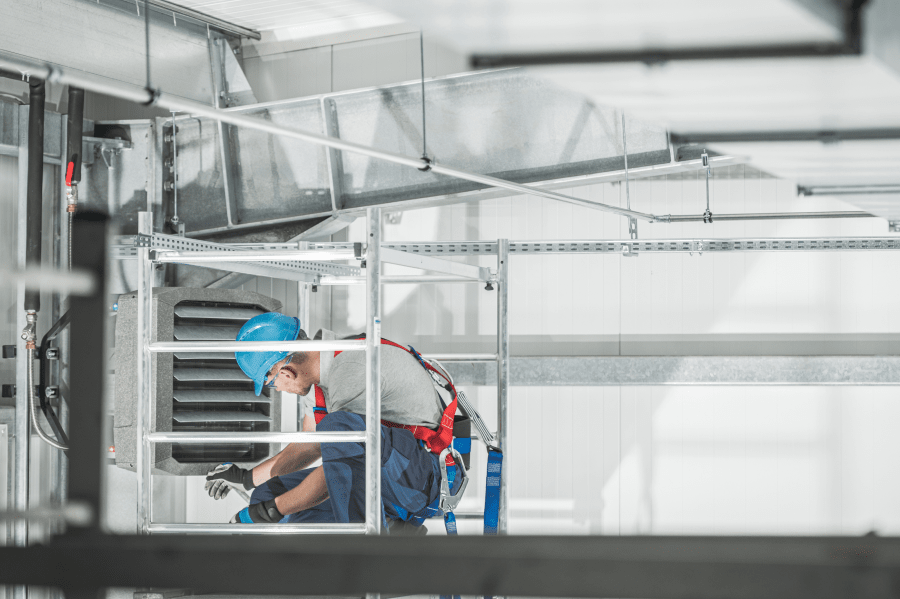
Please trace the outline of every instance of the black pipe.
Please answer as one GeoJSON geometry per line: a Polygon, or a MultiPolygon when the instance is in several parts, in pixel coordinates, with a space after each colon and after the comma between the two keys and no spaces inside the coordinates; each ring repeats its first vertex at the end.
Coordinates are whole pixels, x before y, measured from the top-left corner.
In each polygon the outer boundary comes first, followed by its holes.
{"type": "Polygon", "coordinates": [[[69,86],[68,95],[67,138],[67,159],[66,163],[67,183],[78,183],[81,179],[81,169],[84,103],[84,89],[69,86]],[[71,168],[71,179],[67,178],[71,168]]]}
{"type": "MultiPolygon", "coordinates": [[[[42,217],[42,199],[44,131],[45,81],[31,77],[29,82],[30,86],[28,145],[27,200],[26,223],[26,265],[39,267],[41,263],[42,217]]],[[[26,290],[24,310],[36,312],[40,310],[40,289],[26,290]]]]}

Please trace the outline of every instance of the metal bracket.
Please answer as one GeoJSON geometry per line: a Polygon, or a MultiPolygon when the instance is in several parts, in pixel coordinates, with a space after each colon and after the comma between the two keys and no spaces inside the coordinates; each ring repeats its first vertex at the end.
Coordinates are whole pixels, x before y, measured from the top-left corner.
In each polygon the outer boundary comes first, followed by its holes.
{"type": "Polygon", "coordinates": [[[58,347],[50,347],[45,349],[45,358],[48,360],[58,360],[59,358],[60,351],[58,347]]]}

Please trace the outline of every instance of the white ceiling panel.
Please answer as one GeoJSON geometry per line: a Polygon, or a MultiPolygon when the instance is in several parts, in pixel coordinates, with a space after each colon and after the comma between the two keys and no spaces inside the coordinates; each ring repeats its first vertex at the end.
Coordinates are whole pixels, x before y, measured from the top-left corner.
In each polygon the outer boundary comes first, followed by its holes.
{"type": "Polygon", "coordinates": [[[678,0],[369,0],[374,4],[423,27],[427,33],[436,35],[457,49],[471,53],[494,52],[592,51],[685,47],[837,41],[840,35],[838,14],[828,2],[799,2],[792,0],[678,0]]]}
{"type": "Polygon", "coordinates": [[[288,28],[299,30],[307,28],[311,31],[318,31],[328,27],[328,23],[341,23],[344,27],[367,28],[374,24],[379,25],[387,20],[400,21],[381,10],[355,0],[177,0],[178,4],[260,32],[288,28]]]}

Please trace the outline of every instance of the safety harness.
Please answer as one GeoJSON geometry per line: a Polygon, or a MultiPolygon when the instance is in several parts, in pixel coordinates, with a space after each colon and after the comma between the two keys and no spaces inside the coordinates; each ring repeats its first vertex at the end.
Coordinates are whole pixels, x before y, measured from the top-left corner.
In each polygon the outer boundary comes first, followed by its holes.
{"type": "MultiPolygon", "coordinates": [[[[448,535],[458,535],[456,518],[453,512],[461,501],[469,480],[462,457],[455,445],[453,437],[454,417],[458,407],[469,418],[479,431],[479,439],[485,443],[488,453],[488,460],[485,489],[484,535],[498,535],[500,491],[503,456],[501,449],[494,445],[494,439],[478,413],[470,403],[463,392],[457,392],[449,373],[434,362],[425,359],[412,347],[407,348],[386,339],[381,339],[381,343],[401,349],[414,356],[431,377],[434,384],[450,394],[451,400],[442,413],[441,421],[436,429],[412,425],[404,425],[382,420],[382,425],[409,430],[431,452],[437,454],[442,476],[440,496],[425,509],[423,515],[410,515],[407,521],[417,526],[422,525],[426,519],[442,514],[448,535]],[[455,486],[456,492],[450,493],[455,486]],[[455,484],[458,477],[459,485],[455,484]]],[[[324,392],[316,385],[314,415],[317,425],[327,414],[324,392]]],[[[364,333],[352,339],[365,339],[364,333]]],[[[336,351],[333,356],[337,356],[342,352],[336,351]]],[[[470,439],[459,439],[470,443],[470,439]]],[[[440,596],[445,599],[451,596],[440,596]]]]}
{"type": "MultiPolygon", "coordinates": [[[[405,351],[416,358],[431,376],[432,380],[451,394],[452,400],[443,411],[439,425],[435,430],[422,426],[397,424],[386,420],[381,421],[383,425],[393,428],[401,428],[412,432],[416,439],[422,441],[424,445],[430,452],[440,454],[453,443],[453,434],[454,416],[457,410],[457,394],[455,388],[449,378],[423,359],[419,353],[411,347],[407,348],[386,339],[381,339],[382,345],[389,345],[405,351]],[[436,377],[442,378],[444,382],[440,382],[436,377]]],[[[315,402],[314,415],[317,426],[327,414],[324,394],[320,387],[315,386],[315,402]]],[[[364,334],[352,339],[365,339],[364,334]]],[[[336,358],[342,351],[337,351],[333,353],[336,358]]]]}

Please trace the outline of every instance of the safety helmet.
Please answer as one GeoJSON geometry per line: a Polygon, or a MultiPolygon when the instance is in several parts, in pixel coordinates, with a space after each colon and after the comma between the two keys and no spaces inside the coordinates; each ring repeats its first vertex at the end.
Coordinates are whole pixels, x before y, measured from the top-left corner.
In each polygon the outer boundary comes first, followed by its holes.
{"type": "MultiPolygon", "coordinates": [[[[268,312],[254,317],[245,323],[236,337],[236,341],[285,341],[298,339],[301,332],[301,324],[299,319],[274,312],[268,312]]],[[[284,351],[254,351],[252,352],[236,352],[235,357],[242,371],[255,382],[255,395],[259,396],[265,383],[269,370],[278,362],[288,356],[292,352],[284,351]]]]}

